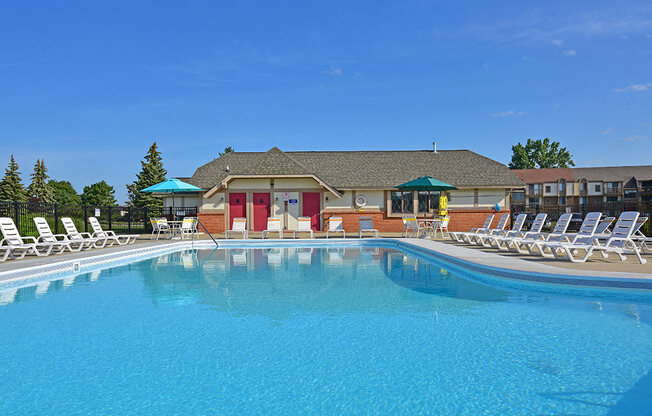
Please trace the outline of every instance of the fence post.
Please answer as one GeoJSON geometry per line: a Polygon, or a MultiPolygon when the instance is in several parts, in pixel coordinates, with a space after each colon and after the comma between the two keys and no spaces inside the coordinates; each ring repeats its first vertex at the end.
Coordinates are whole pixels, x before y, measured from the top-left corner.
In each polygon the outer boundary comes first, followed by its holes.
{"type": "Polygon", "coordinates": [[[127,211],[128,221],[128,231],[131,232],[131,206],[129,206],[127,211]]]}
{"type": "Polygon", "coordinates": [[[85,232],[88,232],[88,221],[87,223],[88,216],[87,209],[87,205],[84,205],[83,214],[84,212],[84,228],[85,232]]]}
{"type": "Polygon", "coordinates": [[[20,222],[19,207],[19,203],[20,202],[16,201],[14,203],[14,221],[16,226],[19,231],[20,229],[20,222]]]}
{"type": "Polygon", "coordinates": [[[54,204],[54,222],[55,234],[59,234],[58,231],[58,204],[54,204]]]}
{"type": "Polygon", "coordinates": [[[108,226],[109,230],[112,230],[111,212],[111,206],[109,206],[108,209],[108,226]]]}

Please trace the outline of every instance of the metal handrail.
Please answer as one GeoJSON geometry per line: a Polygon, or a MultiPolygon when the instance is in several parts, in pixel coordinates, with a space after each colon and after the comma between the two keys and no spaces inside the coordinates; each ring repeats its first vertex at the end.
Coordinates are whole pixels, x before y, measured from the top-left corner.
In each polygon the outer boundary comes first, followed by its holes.
{"type": "MultiPolygon", "coordinates": [[[[195,219],[197,222],[204,230],[209,236],[211,239],[216,245],[216,246],[220,246],[211,234],[206,228],[203,224],[199,219],[200,218],[195,218],[195,219]]],[[[193,234],[193,242],[194,240],[194,232],[193,234]]]]}

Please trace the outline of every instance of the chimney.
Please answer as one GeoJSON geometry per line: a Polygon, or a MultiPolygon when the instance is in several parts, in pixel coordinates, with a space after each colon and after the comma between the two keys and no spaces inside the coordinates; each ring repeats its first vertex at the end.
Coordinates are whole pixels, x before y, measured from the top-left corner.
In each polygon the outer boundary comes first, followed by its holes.
{"type": "Polygon", "coordinates": [[[435,141],[433,141],[433,153],[437,153],[437,142],[435,141]]]}

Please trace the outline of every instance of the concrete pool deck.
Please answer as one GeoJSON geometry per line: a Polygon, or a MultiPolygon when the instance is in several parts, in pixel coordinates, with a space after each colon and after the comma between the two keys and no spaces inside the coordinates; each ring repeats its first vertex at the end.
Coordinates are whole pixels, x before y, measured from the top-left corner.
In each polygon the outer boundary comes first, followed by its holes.
{"type": "MultiPolygon", "coordinates": [[[[522,255],[455,243],[450,240],[434,240],[410,238],[381,238],[382,241],[399,241],[455,258],[484,266],[535,273],[575,276],[591,276],[615,279],[643,279],[652,281],[652,261],[642,265],[632,256],[622,263],[614,254],[607,259],[595,254],[587,263],[580,264],[532,256],[522,255]]],[[[44,267],[58,263],[81,260],[101,256],[112,255],[138,249],[149,249],[164,248],[168,245],[182,243],[190,243],[190,240],[152,240],[144,238],[129,246],[116,246],[100,249],[42,257],[30,256],[21,260],[9,260],[0,264],[0,281],[4,280],[2,274],[34,268],[44,267]]],[[[248,244],[267,243],[279,240],[259,240],[250,238],[246,240],[218,240],[219,243],[230,244],[244,241],[248,244]]],[[[308,242],[308,239],[283,239],[286,244],[295,241],[308,242]]],[[[336,242],[342,238],[333,238],[329,240],[320,239],[312,240],[321,242],[330,241],[336,242]]],[[[645,254],[644,258],[652,260],[652,254],[645,254]]],[[[348,243],[359,239],[347,239],[348,243]]],[[[202,244],[209,240],[201,238],[202,244]]]]}

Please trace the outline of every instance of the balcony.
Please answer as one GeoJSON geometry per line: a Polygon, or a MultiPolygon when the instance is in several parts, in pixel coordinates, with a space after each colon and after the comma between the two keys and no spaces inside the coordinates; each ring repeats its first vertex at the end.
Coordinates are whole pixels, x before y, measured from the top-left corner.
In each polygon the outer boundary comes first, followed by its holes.
{"type": "Polygon", "coordinates": [[[607,187],[606,190],[606,194],[621,194],[622,190],[622,188],[620,187],[607,187]]]}
{"type": "Polygon", "coordinates": [[[528,195],[531,196],[539,196],[543,193],[542,192],[541,188],[532,188],[528,190],[528,195]]]}
{"type": "Polygon", "coordinates": [[[644,194],[648,194],[652,193],[652,186],[645,186],[641,188],[641,193],[644,194]]]}

